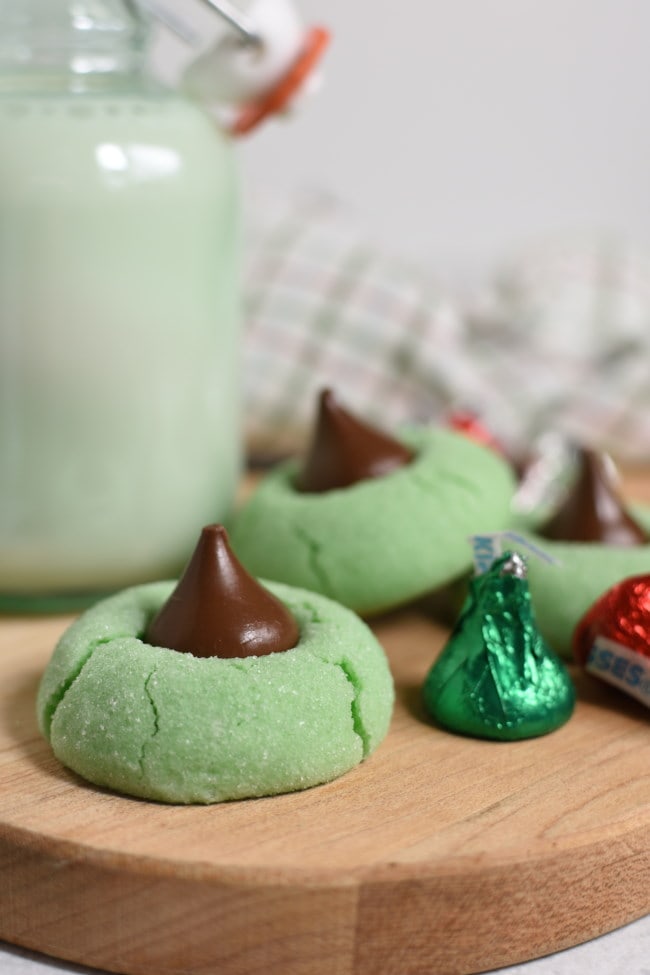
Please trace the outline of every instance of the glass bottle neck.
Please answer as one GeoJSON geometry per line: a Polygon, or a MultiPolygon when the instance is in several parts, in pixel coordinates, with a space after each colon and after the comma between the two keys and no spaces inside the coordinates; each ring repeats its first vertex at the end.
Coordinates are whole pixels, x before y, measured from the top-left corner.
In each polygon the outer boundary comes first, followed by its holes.
{"type": "Polygon", "coordinates": [[[131,0],[0,0],[0,91],[57,90],[85,91],[130,84],[144,73],[147,25],[131,0]]]}

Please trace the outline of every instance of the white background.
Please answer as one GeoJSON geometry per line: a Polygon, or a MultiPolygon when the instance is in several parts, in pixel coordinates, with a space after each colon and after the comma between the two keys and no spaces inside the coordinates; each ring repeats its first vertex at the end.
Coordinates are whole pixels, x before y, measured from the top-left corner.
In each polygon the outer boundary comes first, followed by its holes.
{"type": "MultiPolygon", "coordinates": [[[[608,230],[645,247],[650,246],[650,2],[644,0],[331,0],[297,0],[306,21],[327,23],[335,37],[326,61],[326,86],[293,121],[272,123],[240,144],[243,169],[248,180],[285,191],[314,185],[342,197],[373,237],[396,253],[416,258],[430,268],[482,274],[528,241],[581,230],[608,230]]],[[[201,28],[204,37],[221,26],[200,0],[165,0],[167,6],[201,28]]],[[[176,41],[163,37],[153,49],[157,72],[170,79],[187,54],[176,41]]]]}

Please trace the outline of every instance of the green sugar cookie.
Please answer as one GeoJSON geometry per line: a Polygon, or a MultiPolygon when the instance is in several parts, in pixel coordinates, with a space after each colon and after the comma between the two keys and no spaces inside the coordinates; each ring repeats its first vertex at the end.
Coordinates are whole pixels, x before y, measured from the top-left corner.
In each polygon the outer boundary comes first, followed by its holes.
{"type": "MultiPolygon", "coordinates": [[[[540,631],[545,639],[556,652],[567,659],[572,658],[571,643],[574,629],[583,615],[600,596],[613,585],[627,577],[650,572],[650,545],[623,547],[591,542],[582,543],[554,541],[529,533],[530,540],[555,560],[557,564],[550,564],[533,557],[528,558],[528,578],[532,601],[540,631]]],[[[634,516],[640,524],[650,531],[650,510],[634,507],[634,516]]],[[[528,556],[526,548],[509,541],[509,545],[528,556]]]]}
{"type": "Polygon", "coordinates": [[[471,548],[466,538],[471,534],[499,530],[507,526],[514,485],[510,466],[494,452],[461,435],[442,429],[414,429],[404,433],[401,440],[415,451],[416,459],[388,474],[322,493],[301,493],[294,485],[299,463],[287,462],[268,474],[234,519],[229,531],[232,547],[250,573],[323,593],[360,613],[368,615],[408,601],[457,577],[471,567],[471,548]]]}
{"type": "Polygon", "coordinates": [[[158,583],[132,588],[101,602],[84,614],[64,633],[42,678],[37,700],[38,724],[61,762],[94,784],[140,797],[171,803],[208,803],[295,791],[328,781],[351,769],[374,750],[386,734],[392,712],[393,687],[385,655],[369,628],[350,611],[316,594],[271,583],[263,583],[293,613],[301,633],[297,646],[287,651],[243,658],[201,658],[145,643],[140,637],[173,590],[173,583],[158,583]]]}

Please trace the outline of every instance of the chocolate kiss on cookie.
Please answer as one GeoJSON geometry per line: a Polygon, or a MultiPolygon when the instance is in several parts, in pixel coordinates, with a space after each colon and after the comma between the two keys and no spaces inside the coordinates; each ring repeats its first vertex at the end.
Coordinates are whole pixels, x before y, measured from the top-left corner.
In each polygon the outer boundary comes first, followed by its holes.
{"type": "Polygon", "coordinates": [[[321,493],[350,486],[364,480],[382,476],[411,462],[415,455],[400,442],[353,416],[339,405],[330,390],[326,389],[320,395],[318,413],[314,435],[304,464],[296,479],[295,486],[299,491],[307,493],[321,493]]]}
{"type": "Polygon", "coordinates": [[[540,535],[553,540],[575,542],[595,542],[625,547],[645,544],[649,541],[646,533],[625,510],[616,487],[613,465],[608,457],[583,449],[578,456],[578,470],[576,479],[563,503],[550,520],[538,531],[540,535]]]}
{"type": "Polygon", "coordinates": [[[237,560],[230,547],[225,529],[220,525],[210,525],[203,529],[197,546],[176,588],[150,624],[143,639],[150,644],[192,654],[196,657],[212,657],[233,658],[265,655],[294,648],[299,641],[299,629],[294,619],[282,603],[250,575],[237,560]]]}

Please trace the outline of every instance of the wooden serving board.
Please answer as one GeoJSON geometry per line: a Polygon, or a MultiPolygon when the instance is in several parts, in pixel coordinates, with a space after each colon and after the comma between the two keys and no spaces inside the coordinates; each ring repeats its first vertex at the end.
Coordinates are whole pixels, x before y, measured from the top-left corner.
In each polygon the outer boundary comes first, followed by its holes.
{"type": "Polygon", "coordinates": [[[650,908],[650,715],[641,705],[585,675],[576,674],[579,698],[576,715],[563,729],[547,737],[510,745],[460,738],[430,725],[422,713],[418,689],[446,633],[423,614],[411,609],[382,619],[374,626],[390,657],[397,685],[397,704],[390,734],[373,757],[338,781],[298,794],[206,807],[170,807],[123,797],[93,788],[59,765],[38,733],[33,710],[37,683],[54,643],[71,618],[3,618],[0,632],[0,938],[56,956],[130,975],[438,975],[475,972],[529,959],[586,940],[644,915],[650,908]]]}

